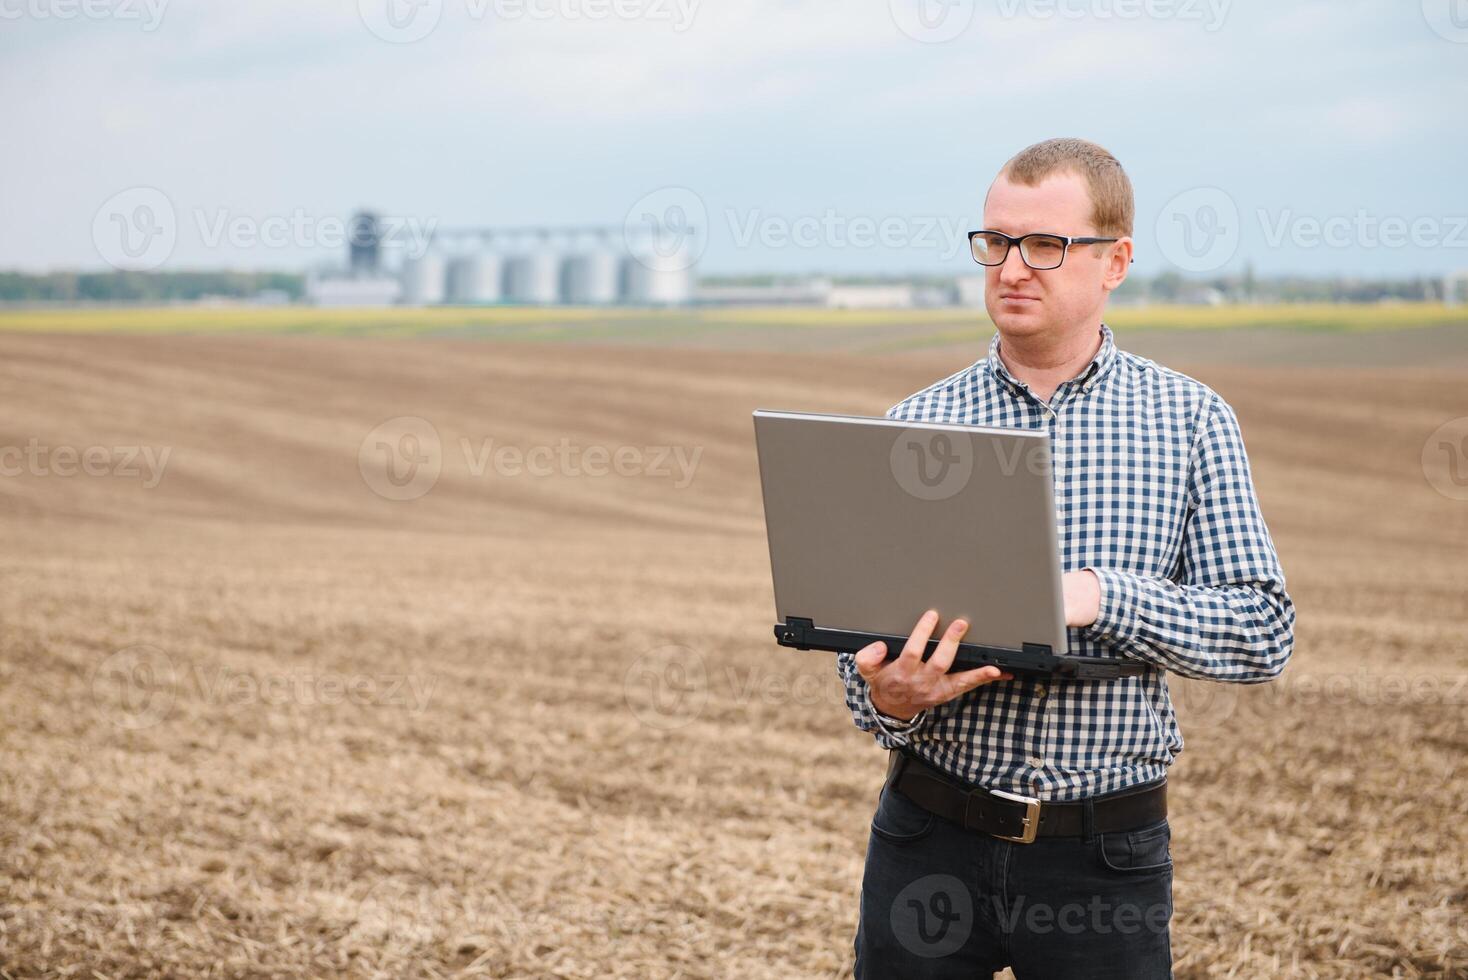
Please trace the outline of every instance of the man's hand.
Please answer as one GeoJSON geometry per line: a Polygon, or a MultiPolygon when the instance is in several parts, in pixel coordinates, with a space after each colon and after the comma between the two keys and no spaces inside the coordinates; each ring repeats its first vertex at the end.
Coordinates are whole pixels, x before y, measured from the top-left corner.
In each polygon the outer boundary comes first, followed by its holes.
{"type": "Polygon", "coordinates": [[[1063,573],[1062,584],[1066,622],[1067,627],[1085,627],[1094,623],[1098,616],[1101,596],[1099,580],[1089,568],[1080,571],[1063,573]]]}
{"type": "Polygon", "coordinates": [[[979,686],[999,680],[1012,679],[1013,675],[992,666],[948,673],[968,624],[960,618],[949,625],[931,658],[924,662],[922,656],[938,620],[938,612],[930,610],[921,617],[897,659],[886,663],[887,650],[885,642],[875,642],[856,653],[855,663],[859,672],[869,685],[872,704],[885,715],[904,720],[912,719],[919,711],[951,700],[979,686]]]}

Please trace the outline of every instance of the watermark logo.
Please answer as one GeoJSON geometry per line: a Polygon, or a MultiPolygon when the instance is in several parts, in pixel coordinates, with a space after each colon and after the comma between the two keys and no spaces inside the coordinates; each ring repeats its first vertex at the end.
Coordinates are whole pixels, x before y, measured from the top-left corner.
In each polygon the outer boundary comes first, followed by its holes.
{"type": "Polygon", "coordinates": [[[664,645],[642,653],[629,667],[624,676],[624,699],[635,717],[646,726],[663,730],[672,730],[683,726],[699,717],[708,699],[708,674],[702,655],[689,648],[679,645],[664,645]]]}
{"type": "Polygon", "coordinates": [[[901,32],[910,38],[921,43],[942,43],[953,40],[965,32],[973,20],[976,6],[974,0],[889,0],[889,9],[893,22],[901,32]]]}
{"type": "Polygon", "coordinates": [[[114,652],[98,665],[89,679],[93,703],[119,728],[135,730],[156,726],[167,720],[183,701],[230,710],[256,706],[306,708],[349,704],[361,707],[393,707],[421,714],[427,707],[438,680],[437,676],[396,673],[363,673],[343,674],[327,671],[246,672],[222,665],[180,662],[153,645],[136,645],[114,652]]]}
{"type": "Polygon", "coordinates": [[[443,0],[358,0],[358,12],[363,23],[372,34],[384,41],[396,44],[407,44],[422,40],[435,30],[441,19],[443,11],[443,0]]]}
{"type": "Polygon", "coordinates": [[[1411,219],[1401,215],[1375,215],[1361,208],[1352,215],[1331,215],[1323,217],[1297,213],[1290,209],[1283,209],[1276,214],[1260,208],[1257,215],[1267,247],[1277,248],[1287,242],[1298,248],[1394,248],[1411,247],[1427,249],[1450,248],[1468,248],[1468,215],[1418,216],[1411,219]]]}
{"type": "Polygon", "coordinates": [[[1188,272],[1205,272],[1217,270],[1227,264],[1237,252],[1241,239],[1240,215],[1237,205],[1229,194],[1216,187],[1202,187],[1188,190],[1176,195],[1163,206],[1156,221],[1155,234],[1160,251],[1175,267],[1188,272]]]}
{"type": "Polygon", "coordinates": [[[1146,19],[1201,23],[1205,32],[1216,32],[1225,24],[1231,0],[998,0],[999,16],[1011,19],[1022,15],[1041,20],[1049,20],[1057,17],[1068,20],[1131,21],[1146,19]]]}
{"type": "Polygon", "coordinates": [[[725,216],[735,247],[743,249],[755,243],[767,248],[894,249],[925,249],[938,253],[941,261],[948,261],[970,253],[965,229],[974,225],[972,218],[949,215],[845,215],[830,207],[820,215],[809,214],[792,217],[767,214],[756,208],[742,213],[734,209],[726,209],[725,216]]]}
{"type": "Polygon", "coordinates": [[[1098,894],[1092,894],[1086,902],[1070,902],[1058,906],[1050,903],[1029,901],[1025,895],[1018,895],[1008,908],[998,895],[991,897],[995,918],[1007,932],[1016,932],[1022,927],[1033,935],[1060,934],[1074,936],[1136,935],[1142,933],[1160,935],[1167,930],[1171,914],[1171,902],[1165,902],[1144,906],[1131,903],[1114,904],[1098,894]]]}
{"type": "Polygon", "coordinates": [[[178,230],[176,213],[170,200],[163,192],[153,187],[140,186],[126,189],[112,196],[100,206],[94,216],[92,228],[93,243],[102,259],[113,268],[128,271],[146,271],[158,268],[171,256],[176,244],[178,230]]]}
{"type": "Polygon", "coordinates": [[[1229,724],[1239,712],[1242,685],[1186,678],[1176,676],[1168,679],[1167,686],[1179,727],[1185,736],[1192,731],[1210,731],[1229,724]]]}
{"type": "Polygon", "coordinates": [[[704,201],[697,193],[686,187],[672,186],[657,189],[639,198],[625,214],[623,230],[626,249],[639,264],[652,271],[673,272],[689,269],[697,262],[707,244],[708,213],[704,201]]]}
{"type": "Polygon", "coordinates": [[[172,447],[134,446],[51,446],[32,436],[24,446],[0,446],[0,477],[14,478],[26,474],[38,477],[58,477],[67,478],[79,475],[125,479],[141,479],[144,489],[153,489],[162,482],[172,451],[172,447]]]}
{"type": "Polygon", "coordinates": [[[972,440],[963,434],[931,429],[903,428],[894,441],[889,456],[890,469],[899,486],[912,496],[925,501],[936,501],[950,498],[964,489],[971,479],[975,463],[972,440]]]}
{"type": "Polygon", "coordinates": [[[496,444],[493,438],[482,439],[476,447],[468,438],[461,438],[459,442],[466,469],[471,476],[479,478],[492,469],[497,476],[511,478],[526,475],[539,478],[554,476],[599,478],[613,475],[625,478],[668,479],[675,489],[684,489],[692,483],[704,448],[667,445],[621,445],[613,447],[599,445],[579,446],[563,436],[556,445],[540,444],[524,448],[511,444],[496,444]]]}
{"type": "Polygon", "coordinates": [[[99,664],[90,677],[90,687],[93,703],[119,728],[133,730],[145,729],[161,723],[172,710],[176,696],[177,677],[173,661],[164,651],[149,645],[135,645],[114,652],[99,664]]]}
{"type": "Polygon", "coordinates": [[[1423,444],[1421,458],[1423,472],[1429,484],[1442,495],[1450,499],[1461,501],[1468,500],[1468,416],[1450,419],[1434,430],[1423,444]]]}
{"type": "Polygon", "coordinates": [[[302,208],[295,208],[289,213],[258,215],[233,213],[228,208],[196,209],[192,211],[194,230],[203,246],[212,249],[228,246],[238,249],[261,247],[278,249],[291,247],[339,251],[348,246],[372,243],[385,248],[399,249],[405,258],[422,258],[430,248],[438,222],[437,217],[422,218],[413,216],[377,215],[371,224],[347,220],[335,215],[315,215],[302,208]]]}
{"type": "Polygon", "coordinates": [[[96,21],[107,20],[140,22],[142,31],[152,33],[161,25],[168,0],[0,0],[0,21],[21,19],[70,21],[79,18],[96,21]]]}
{"type": "Polygon", "coordinates": [[[894,936],[904,949],[916,956],[924,958],[939,958],[953,954],[961,948],[971,935],[974,922],[973,900],[967,886],[954,875],[936,874],[917,879],[901,890],[894,899],[890,912],[890,923],[894,936]]]}
{"type": "Polygon", "coordinates": [[[438,481],[442,468],[443,458],[442,445],[436,428],[424,418],[413,416],[400,416],[385,421],[371,431],[360,445],[358,456],[359,471],[365,484],[380,497],[394,501],[414,500],[427,494],[438,481]]]}
{"type": "Polygon", "coordinates": [[[1422,0],[1422,11],[1428,26],[1441,37],[1451,42],[1468,44],[1468,0],[1422,0]]]}

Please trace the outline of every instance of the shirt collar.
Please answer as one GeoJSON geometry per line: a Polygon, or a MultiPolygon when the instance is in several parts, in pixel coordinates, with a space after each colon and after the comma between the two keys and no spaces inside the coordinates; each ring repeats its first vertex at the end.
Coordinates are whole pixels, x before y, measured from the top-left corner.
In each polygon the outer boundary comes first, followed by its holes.
{"type": "MultiPolygon", "coordinates": [[[[1102,343],[1092,360],[1077,376],[1063,383],[1087,388],[1104,375],[1116,358],[1116,349],[1112,332],[1103,321],[1100,327],[1102,343]]],[[[997,330],[990,343],[987,361],[988,369],[1003,385],[1013,391],[1027,387],[1008,371],[999,356],[1000,336],[997,330]]]]}

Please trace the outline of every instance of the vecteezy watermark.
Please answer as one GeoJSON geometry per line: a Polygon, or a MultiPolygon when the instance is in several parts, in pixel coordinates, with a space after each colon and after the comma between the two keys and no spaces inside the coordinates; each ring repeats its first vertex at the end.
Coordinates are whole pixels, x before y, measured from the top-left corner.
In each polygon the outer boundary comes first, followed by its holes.
{"type": "Polygon", "coordinates": [[[889,0],[889,9],[893,22],[901,32],[911,39],[923,43],[943,43],[954,39],[966,31],[974,18],[975,10],[975,0],[889,0]]]}
{"type": "Polygon", "coordinates": [[[1295,213],[1292,209],[1282,209],[1277,214],[1261,208],[1257,214],[1267,247],[1276,248],[1287,242],[1299,248],[1345,248],[1350,247],[1375,248],[1468,248],[1468,215],[1422,216],[1410,218],[1394,215],[1380,216],[1359,208],[1353,215],[1335,215],[1321,216],[1295,213]]]}
{"type": "Polygon", "coordinates": [[[770,671],[723,661],[711,670],[700,653],[681,645],[664,645],[644,653],[634,660],[624,675],[624,700],[636,718],[650,727],[668,730],[686,725],[702,715],[712,697],[722,704],[738,707],[743,715],[751,705],[759,704],[782,708],[842,707],[845,703],[845,688],[836,671],[770,671]]]}
{"type": "Polygon", "coordinates": [[[958,430],[906,427],[898,431],[888,456],[892,475],[902,489],[918,499],[929,501],[945,500],[963,491],[979,466],[994,466],[1001,474],[1012,475],[1023,468],[1036,475],[1049,475],[1051,464],[1047,442],[1039,439],[1023,438],[988,441],[994,459],[989,460],[986,454],[976,454],[971,434],[958,430]]]}
{"type": "Polygon", "coordinates": [[[176,244],[178,228],[175,210],[169,198],[157,188],[139,186],[126,189],[107,199],[98,209],[93,218],[92,233],[93,243],[102,259],[117,270],[144,271],[158,268],[171,256],[176,244]]]}
{"type": "Polygon", "coordinates": [[[399,673],[340,673],[327,671],[247,672],[223,666],[181,661],[150,645],[134,645],[115,652],[102,661],[90,676],[93,704],[119,728],[137,730],[162,724],[183,701],[232,709],[254,706],[281,707],[311,707],[349,704],[364,707],[402,707],[418,714],[426,708],[438,681],[436,676],[399,673]]]}
{"type": "MultiPolygon", "coordinates": [[[[469,478],[482,479],[491,474],[498,478],[624,478],[666,480],[674,489],[683,490],[694,481],[704,448],[673,445],[581,445],[564,436],[555,443],[542,443],[525,446],[496,441],[492,436],[476,439],[461,436],[456,442],[463,471],[469,478]]],[[[402,416],[382,422],[363,439],[358,452],[359,473],[370,490],[387,500],[406,501],[424,496],[438,483],[447,458],[438,431],[428,420],[415,416],[402,416]]]]}
{"type": "MultiPolygon", "coordinates": [[[[1360,208],[1351,214],[1303,214],[1289,208],[1275,210],[1259,208],[1253,214],[1265,247],[1390,249],[1408,247],[1428,249],[1468,248],[1468,215],[1379,215],[1360,208]]],[[[1155,226],[1156,239],[1162,255],[1181,271],[1198,273],[1219,270],[1235,257],[1246,226],[1237,203],[1231,195],[1216,186],[1188,189],[1171,198],[1159,212],[1155,226]]]]}
{"type": "Polygon", "coordinates": [[[411,216],[376,215],[375,225],[360,224],[334,215],[314,215],[299,207],[287,214],[262,215],[235,213],[225,208],[194,209],[191,216],[202,245],[213,250],[223,245],[237,248],[317,248],[338,251],[350,244],[369,244],[362,236],[371,231],[377,244],[388,247],[399,247],[406,258],[420,258],[427,252],[438,224],[437,217],[422,218],[411,216]]]}
{"type": "Polygon", "coordinates": [[[947,261],[969,252],[966,230],[974,224],[968,217],[947,215],[887,216],[847,215],[829,207],[821,215],[768,215],[756,208],[743,213],[735,209],[726,209],[725,215],[734,245],[742,249],[756,243],[766,248],[897,249],[924,249],[938,252],[940,259],[947,261]]]}
{"type": "MultiPolygon", "coordinates": [[[[692,27],[700,0],[462,0],[464,14],[470,21],[479,22],[491,19],[501,22],[558,20],[599,22],[611,20],[640,21],[670,24],[674,33],[682,33],[692,27]]],[[[358,11],[363,23],[374,36],[389,43],[406,44],[422,40],[435,31],[444,16],[444,0],[358,0],[358,11]]]]}
{"type": "Polygon", "coordinates": [[[93,703],[119,728],[136,730],[151,727],[163,721],[172,710],[176,693],[177,680],[172,659],[160,649],[149,645],[135,645],[113,652],[91,672],[90,689],[93,703]]]}
{"type": "Polygon", "coordinates": [[[679,272],[691,268],[701,256],[707,244],[708,215],[706,206],[700,195],[686,187],[672,186],[657,189],[639,198],[626,212],[623,227],[624,243],[631,256],[643,267],[654,272],[679,272]]]}
{"type": "Polygon", "coordinates": [[[696,651],[682,645],[670,644],[651,649],[635,659],[624,674],[623,683],[624,700],[635,717],[646,726],[663,730],[672,730],[688,724],[700,715],[708,699],[708,673],[702,656],[696,651]]]}
{"type": "Polygon", "coordinates": [[[411,43],[421,40],[434,31],[442,18],[444,0],[358,0],[358,13],[365,27],[374,35],[383,41],[400,44],[411,43]]]}
{"type": "Polygon", "coordinates": [[[80,19],[93,20],[138,21],[143,32],[153,32],[160,26],[169,0],[0,0],[0,20],[19,20],[23,19],[69,21],[80,19]]]}
{"type": "Polygon", "coordinates": [[[491,468],[496,475],[504,477],[527,475],[534,477],[562,476],[599,478],[614,475],[621,477],[646,477],[670,480],[674,489],[683,489],[690,485],[696,473],[703,448],[666,445],[580,446],[563,437],[555,445],[539,444],[524,448],[510,444],[495,445],[493,438],[482,439],[476,447],[467,438],[459,440],[469,475],[480,478],[491,468]]]}
{"type": "Polygon", "coordinates": [[[894,440],[889,456],[891,472],[899,485],[909,494],[921,500],[933,501],[948,499],[966,487],[972,476],[974,465],[973,441],[965,435],[927,429],[903,428],[894,440]]]}
{"type": "Polygon", "coordinates": [[[953,875],[935,874],[917,879],[901,889],[892,902],[889,919],[893,935],[901,946],[913,955],[928,959],[945,957],[958,951],[968,940],[974,925],[973,897],[964,882],[953,875]]]}
{"type": "Polygon", "coordinates": [[[26,474],[34,476],[67,478],[77,476],[141,479],[144,489],[154,489],[163,480],[173,447],[133,446],[52,446],[43,444],[33,436],[24,446],[0,446],[0,477],[14,478],[26,474]]]}
{"type": "Polygon", "coordinates": [[[1468,0],[1422,0],[1422,10],[1424,18],[1431,29],[1441,37],[1451,42],[1468,44],[1468,0]]]}
{"type": "Polygon", "coordinates": [[[428,420],[415,416],[400,416],[385,421],[369,432],[360,445],[358,455],[359,471],[368,488],[384,499],[395,501],[414,500],[428,493],[438,481],[443,465],[442,443],[435,427],[428,420]]]}
{"type": "Polygon", "coordinates": [[[279,214],[240,213],[227,208],[191,208],[181,214],[169,197],[157,188],[141,186],[124,189],[101,204],[93,218],[92,239],[99,254],[109,265],[121,270],[151,270],[160,267],[174,254],[181,231],[193,232],[199,245],[211,250],[227,247],[238,249],[316,249],[336,252],[351,244],[366,244],[358,237],[371,232],[377,245],[398,249],[405,258],[419,258],[429,249],[439,220],[435,217],[379,215],[374,225],[364,225],[333,214],[315,215],[302,208],[279,214]]]}
{"type": "Polygon", "coordinates": [[[482,955],[489,946],[503,948],[530,945],[567,932],[599,936],[636,935],[656,941],[674,941],[683,947],[708,938],[709,926],[685,908],[654,902],[596,904],[563,895],[545,909],[526,908],[494,893],[477,893],[420,878],[390,877],[373,882],[356,903],[349,928],[354,937],[366,941],[409,941],[417,945],[452,937],[461,954],[482,955]]]}
{"type": "Polygon", "coordinates": [[[996,918],[1007,933],[1017,931],[1022,924],[1031,935],[1046,935],[1054,933],[1065,935],[1135,935],[1145,933],[1160,935],[1167,931],[1172,910],[1170,903],[1155,903],[1144,906],[1133,903],[1113,903],[1094,893],[1086,902],[1070,902],[1057,905],[1051,903],[1030,901],[1023,895],[1018,895],[1008,907],[999,895],[991,897],[996,918]]]}
{"type": "Polygon", "coordinates": [[[1154,229],[1159,249],[1169,261],[1183,271],[1200,272],[1215,270],[1227,264],[1237,252],[1241,239],[1240,218],[1238,208],[1232,197],[1218,187],[1201,187],[1185,191],[1171,198],[1159,212],[1154,229]]]}
{"type": "Polygon", "coordinates": [[[1206,32],[1216,32],[1224,25],[1232,0],[997,0],[998,15],[1009,20],[1021,16],[1044,20],[1054,19],[1111,21],[1164,20],[1200,23],[1206,32]]]}
{"type": "Polygon", "coordinates": [[[1468,415],[1446,421],[1432,432],[1423,444],[1421,458],[1423,472],[1429,484],[1446,498],[1461,501],[1468,500],[1468,415]]]}
{"type": "Polygon", "coordinates": [[[1244,684],[1177,678],[1167,681],[1171,700],[1184,736],[1196,731],[1223,728],[1242,730],[1252,724],[1278,718],[1281,711],[1309,711],[1321,708],[1413,708],[1450,709],[1439,713],[1443,720],[1463,720],[1462,708],[1468,705],[1468,674],[1350,673],[1331,674],[1289,673],[1267,684],[1244,684]]]}

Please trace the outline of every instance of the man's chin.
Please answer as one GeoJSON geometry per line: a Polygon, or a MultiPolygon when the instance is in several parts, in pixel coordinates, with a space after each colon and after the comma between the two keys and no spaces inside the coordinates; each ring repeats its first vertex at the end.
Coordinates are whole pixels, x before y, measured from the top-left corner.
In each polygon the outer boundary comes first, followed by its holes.
{"type": "Polygon", "coordinates": [[[1040,331],[1049,327],[1042,304],[1035,303],[1032,309],[1016,309],[1011,305],[989,310],[990,318],[1001,333],[1027,333],[1040,331]]]}

